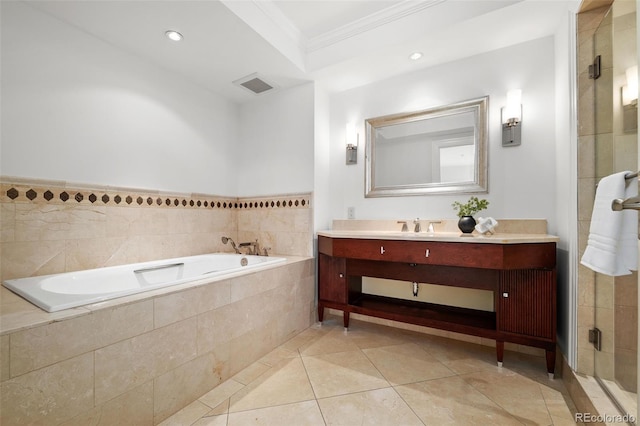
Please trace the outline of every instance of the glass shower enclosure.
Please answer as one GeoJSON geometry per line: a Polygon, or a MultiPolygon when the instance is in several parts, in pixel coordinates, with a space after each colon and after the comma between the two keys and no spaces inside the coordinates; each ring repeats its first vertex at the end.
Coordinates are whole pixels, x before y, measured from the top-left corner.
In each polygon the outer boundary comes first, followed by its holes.
{"type": "MultiPolygon", "coordinates": [[[[595,174],[597,179],[618,172],[627,170],[634,172],[638,170],[637,107],[637,70],[638,58],[636,24],[636,2],[616,0],[612,5],[594,34],[594,67],[599,75],[593,77],[595,106],[594,111],[595,174]],[[627,96],[629,90],[635,90],[635,103],[627,96]],[[635,72],[635,89],[629,87],[634,84],[632,79],[635,72]]],[[[623,414],[637,416],[638,314],[638,273],[629,275],[613,277],[596,273],[595,279],[594,322],[600,337],[595,349],[594,364],[595,377],[623,414]]],[[[638,179],[629,179],[628,185],[638,185],[638,179]]]]}

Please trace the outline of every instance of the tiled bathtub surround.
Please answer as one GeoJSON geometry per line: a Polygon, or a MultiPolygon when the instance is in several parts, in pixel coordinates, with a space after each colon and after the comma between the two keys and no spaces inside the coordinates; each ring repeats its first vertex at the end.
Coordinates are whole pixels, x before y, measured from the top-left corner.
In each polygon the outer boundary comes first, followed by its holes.
{"type": "Polygon", "coordinates": [[[101,419],[109,424],[156,424],[195,400],[309,326],[313,317],[315,264],[312,258],[292,258],[285,264],[249,274],[199,285],[184,285],[143,295],[136,295],[75,310],[67,319],[40,311],[39,321],[29,324],[33,306],[2,288],[0,349],[0,422],[4,424],[93,425],[101,419]],[[21,325],[15,318],[21,312],[25,314],[21,325]],[[5,315],[14,319],[4,322],[5,315]]]}
{"type": "Polygon", "coordinates": [[[0,280],[72,271],[214,252],[230,251],[231,247],[221,244],[221,236],[226,235],[238,241],[251,241],[258,239],[263,247],[270,247],[273,254],[301,256],[313,256],[313,243],[311,194],[279,195],[242,199],[201,194],[180,194],[125,188],[102,187],[53,181],[30,180],[5,177],[0,179],[0,233],[1,263],[0,280]]]}
{"type": "Polygon", "coordinates": [[[271,247],[271,253],[289,258],[285,265],[234,278],[183,285],[50,314],[42,311],[4,288],[0,288],[0,424],[98,424],[98,418],[110,424],[150,424],[160,422],[308,326],[313,317],[314,275],[311,194],[279,195],[249,199],[197,194],[186,194],[2,177],[0,181],[0,280],[64,272],[214,252],[231,252],[231,247],[220,242],[224,234],[237,242],[259,240],[263,247],[271,247]]]}

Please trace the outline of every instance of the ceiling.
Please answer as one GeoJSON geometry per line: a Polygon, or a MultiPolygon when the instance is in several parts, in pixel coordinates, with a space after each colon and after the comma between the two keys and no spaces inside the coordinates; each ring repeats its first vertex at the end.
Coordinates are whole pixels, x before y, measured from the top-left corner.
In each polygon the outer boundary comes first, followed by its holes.
{"type": "Polygon", "coordinates": [[[106,42],[186,78],[233,101],[241,103],[272,92],[256,95],[232,82],[254,73],[279,89],[314,80],[331,92],[345,90],[385,78],[553,34],[563,19],[567,19],[567,10],[579,0],[230,0],[181,0],[77,1],[25,0],[32,6],[106,42]],[[163,36],[167,29],[177,30],[185,36],[181,42],[173,42],[163,36]],[[407,57],[416,51],[424,52],[424,56],[415,62],[407,57]]]}

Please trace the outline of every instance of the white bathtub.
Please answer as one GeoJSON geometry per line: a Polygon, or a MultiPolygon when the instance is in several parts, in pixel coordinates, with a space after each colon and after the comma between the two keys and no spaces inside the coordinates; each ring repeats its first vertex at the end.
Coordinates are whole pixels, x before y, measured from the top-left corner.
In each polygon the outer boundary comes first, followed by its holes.
{"type": "Polygon", "coordinates": [[[99,302],[124,296],[211,277],[217,277],[241,271],[248,271],[263,266],[286,261],[286,258],[242,255],[236,254],[217,253],[147,262],[66,273],[9,280],[4,281],[3,285],[32,303],[48,312],[52,312],[99,302]]]}

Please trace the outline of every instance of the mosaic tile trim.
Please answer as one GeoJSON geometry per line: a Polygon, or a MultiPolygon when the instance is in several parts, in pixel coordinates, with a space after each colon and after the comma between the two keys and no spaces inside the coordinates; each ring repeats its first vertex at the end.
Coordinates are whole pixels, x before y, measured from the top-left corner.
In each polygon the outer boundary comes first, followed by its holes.
{"type": "Polygon", "coordinates": [[[258,198],[236,198],[220,197],[202,194],[177,194],[165,195],[158,193],[130,190],[111,190],[83,188],[79,189],[65,187],[29,185],[23,182],[18,183],[0,183],[0,202],[7,203],[41,203],[50,204],[140,207],[189,208],[232,209],[310,208],[311,194],[283,195],[277,195],[258,198]]]}

